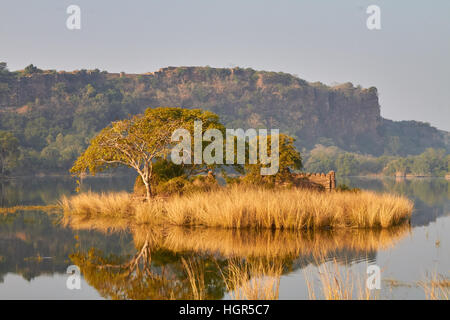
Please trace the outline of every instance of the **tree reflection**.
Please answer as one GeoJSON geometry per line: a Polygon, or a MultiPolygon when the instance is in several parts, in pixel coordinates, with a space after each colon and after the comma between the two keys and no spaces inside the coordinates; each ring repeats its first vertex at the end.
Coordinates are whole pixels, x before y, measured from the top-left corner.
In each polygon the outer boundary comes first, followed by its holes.
{"type": "MultiPolygon", "coordinates": [[[[166,250],[157,249],[153,251],[146,242],[131,258],[126,259],[122,257],[112,256],[105,257],[101,251],[92,248],[88,253],[78,252],[70,256],[73,263],[80,267],[82,273],[88,283],[97,289],[103,297],[111,299],[136,299],[141,300],[148,299],[155,300],[178,299],[195,299],[196,297],[186,269],[183,264],[183,255],[175,254],[166,250]]],[[[225,291],[225,287],[219,269],[223,262],[215,259],[211,256],[205,255],[199,259],[203,272],[205,287],[204,299],[221,299],[225,291]]]]}
{"type": "MultiPolygon", "coordinates": [[[[341,263],[346,263],[352,260],[361,260],[376,256],[377,249],[391,246],[409,232],[409,227],[383,230],[354,230],[350,232],[318,233],[303,234],[295,232],[267,230],[252,231],[248,230],[231,230],[204,228],[151,227],[132,227],[133,240],[136,248],[134,255],[106,255],[100,250],[93,248],[87,251],[80,250],[70,256],[73,263],[80,267],[82,273],[88,283],[99,291],[103,297],[111,299],[150,299],[154,300],[171,299],[222,299],[227,292],[234,298],[277,298],[279,280],[282,274],[286,274],[310,264],[320,264],[329,259],[335,259],[341,263]]],[[[108,230],[104,221],[100,226],[108,230]]]]}

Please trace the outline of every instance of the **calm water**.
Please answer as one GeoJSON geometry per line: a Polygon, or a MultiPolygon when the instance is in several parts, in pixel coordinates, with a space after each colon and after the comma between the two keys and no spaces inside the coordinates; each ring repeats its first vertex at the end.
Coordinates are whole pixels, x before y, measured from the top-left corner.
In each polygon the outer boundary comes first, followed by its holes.
{"type": "MultiPolygon", "coordinates": [[[[317,271],[340,272],[354,283],[356,298],[359,284],[364,286],[367,265],[377,264],[381,269],[381,290],[372,291],[376,297],[382,299],[424,299],[425,293],[418,283],[436,274],[450,277],[450,182],[443,179],[419,179],[411,180],[347,178],[338,181],[354,187],[405,195],[414,201],[415,207],[410,226],[380,231],[342,231],[309,233],[270,231],[263,232],[204,229],[130,227],[126,221],[96,221],[94,225],[84,221],[66,220],[59,215],[48,215],[43,212],[22,212],[0,215],[0,299],[102,299],[106,298],[143,299],[192,298],[192,291],[183,260],[201,273],[205,283],[204,297],[210,299],[230,299],[221,273],[231,261],[244,260],[251,266],[282,265],[282,274],[279,286],[279,299],[309,299],[305,277],[311,285],[317,298],[321,298],[321,283],[317,271]],[[69,265],[78,265],[82,274],[80,290],[67,290],[66,282],[69,276],[66,272],[69,265]]],[[[54,204],[61,196],[74,193],[75,181],[70,178],[47,178],[21,179],[0,183],[0,206],[54,204]]],[[[116,177],[112,178],[91,178],[83,181],[82,191],[132,190],[132,178],[116,177]]],[[[264,281],[271,275],[269,268],[258,273],[252,279],[264,281]]]]}

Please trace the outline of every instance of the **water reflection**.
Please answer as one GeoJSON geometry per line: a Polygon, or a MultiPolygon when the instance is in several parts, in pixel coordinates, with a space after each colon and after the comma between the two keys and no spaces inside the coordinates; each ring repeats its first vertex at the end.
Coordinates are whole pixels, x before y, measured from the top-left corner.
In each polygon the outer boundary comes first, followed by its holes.
{"type": "Polygon", "coordinates": [[[75,231],[67,227],[62,227],[60,222],[61,217],[57,215],[51,215],[41,212],[29,212],[25,213],[7,214],[0,215],[0,283],[7,273],[13,273],[21,275],[24,279],[29,280],[44,274],[65,273],[67,267],[70,263],[69,255],[77,249],[77,238],[83,238],[83,246],[96,247],[109,252],[121,254],[134,250],[134,246],[130,243],[131,237],[126,234],[105,234],[87,230],[75,231]]]}
{"type": "MultiPolygon", "coordinates": [[[[392,248],[404,247],[403,253],[412,256],[408,250],[424,253],[427,246],[419,247],[425,241],[416,237],[411,241],[413,227],[429,225],[440,217],[448,216],[450,211],[449,194],[449,181],[442,179],[421,179],[409,180],[352,178],[347,181],[339,181],[351,186],[406,195],[414,200],[415,206],[411,226],[379,230],[340,230],[316,232],[269,230],[229,230],[208,228],[154,227],[131,225],[127,219],[85,219],[73,217],[69,220],[59,215],[51,215],[41,212],[22,212],[0,215],[0,288],[7,274],[17,274],[29,281],[43,275],[66,275],[67,265],[76,264],[81,268],[85,281],[105,298],[127,299],[218,299],[232,296],[277,298],[280,277],[297,274],[320,265],[325,261],[336,262],[343,267],[370,264],[392,248]]],[[[73,193],[75,180],[63,178],[40,178],[36,180],[18,180],[0,184],[1,202],[5,205],[54,203],[62,194],[73,193]]],[[[84,190],[130,190],[133,179],[112,178],[91,179],[83,185],[84,190]]],[[[408,263],[409,256],[402,256],[399,260],[398,270],[402,270],[408,263]]],[[[448,269],[448,259],[439,256],[439,262],[448,269]]],[[[445,237],[441,236],[440,248],[446,249],[445,237]]],[[[424,268],[431,268],[431,262],[423,262],[424,268]]],[[[47,287],[42,289],[56,292],[56,288],[47,287]]]]}
{"type": "Polygon", "coordinates": [[[75,264],[79,266],[86,281],[105,298],[122,299],[192,299],[196,295],[185,262],[195,258],[193,274],[203,279],[204,292],[201,296],[205,299],[221,299],[230,288],[223,276],[233,259],[241,259],[249,277],[266,277],[274,263],[283,266],[281,274],[287,274],[310,264],[318,264],[317,257],[323,257],[327,260],[333,259],[347,263],[373,257],[379,249],[393,246],[410,232],[408,227],[384,230],[359,230],[307,233],[272,230],[231,230],[200,228],[160,227],[131,226],[124,220],[89,221],[66,220],[58,215],[49,215],[39,212],[0,215],[0,280],[7,273],[16,273],[29,280],[44,274],[65,273],[68,265],[75,264]],[[255,270],[253,266],[265,266],[255,270]]]}
{"type": "MultiPolygon", "coordinates": [[[[59,200],[63,195],[67,195],[75,194],[75,190],[77,186],[76,179],[70,176],[50,176],[48,177],[21,177],[8,180],[0,179],[0,207],[8,207],[18,205],[43,205],[52,204],[59,200]]],[[[133,175],[127,175],[125,176],[99,177],[90,177],[83,179],[81,190],[86,191],[91,190],[95,192],[108,191],[123,191],[121,190],[131,191],[133,186],[134,179],[133,175]]]]}
{"type": "MultiPolygon", "coordinates": [[[[96,249],[91,249],[88,253],[78,252],[70,255],[72,262],[79,266],[87,282],[97,290],[103,297],[111,299],[151,299],[155,300],[168,299],[194,299],[193,293],[190,281],[181,260],[182,256],[166,250],[153,249],[145,245],[130,257],[111,255],[107,255],[96,249]]],[[[206,299],[219,299],[223,297],[224,285],[217,267],[216,263],[220,266],[222,262],[207,255],[199,257],[204,270],[202,274],[207,289],[206,299]]]]}
{"type": "MultiPolygon", "coordinates": [[[[108,233],[112,230],[129,230],[136,250],[132,256],[106,254],[100,250],[92,248],[88,251],[79,250],[71,256],[72,261],[80,267],[88,283],[96,288],[104,297],[118,299],[193,299],[200,296],[204,299],[221,299],[227,291],[237,292],[237,296],[247,296],[254,297],[261,293],[254,293],[254,288],[249,289],[246,283],[252,279],[260,279],[266,283],[268,277],[272,277],[276,266],[282,266],[279,276],[290,273],[311,264],[319,264],[332,260],[347,264],[355,261],[370,260],[376,256],[377,250],[393,246],[410,232],[409,226],[378,230],[345,230],[313,232],[304,233],[293,231],[267,230],[241,230],[202,228],[128,226],[125,222],[104,220],[88,225],[85,220],[76,219],[64,222],[75,230],[96,230],[100,232],[108,233]],[[189,271],[186,261],[195,257],[194,270],[189,271]],[[226,281],[231,269],[234,274],[231,285],[226,281]],[[205,289],[201,295],[196,291],[200,287],[205,289]],[[241,289],[236,291],[236,285],[241,289]]],[[[261,287],[260,283],[253,280],[253,286],[261,287]]],[[[266,294],[273,291],[263,289],[266,294]]],[[[273,286],[274,282],[267,282],[273,286]]]]}

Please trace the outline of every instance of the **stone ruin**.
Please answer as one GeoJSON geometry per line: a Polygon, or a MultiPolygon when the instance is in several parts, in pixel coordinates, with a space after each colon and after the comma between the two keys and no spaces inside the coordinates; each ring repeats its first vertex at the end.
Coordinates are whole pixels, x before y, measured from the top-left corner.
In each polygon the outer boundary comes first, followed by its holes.
{"type": "Polygon", "coordinates": [[[322,173],[300,173],[292,174],[293,178],[298,181],[307,181],[312,184],[317,186],[322,187],[326,190],[335,190],[336,188],[336,181],[335,172],[331,170],[328,174],[322,173]]]}

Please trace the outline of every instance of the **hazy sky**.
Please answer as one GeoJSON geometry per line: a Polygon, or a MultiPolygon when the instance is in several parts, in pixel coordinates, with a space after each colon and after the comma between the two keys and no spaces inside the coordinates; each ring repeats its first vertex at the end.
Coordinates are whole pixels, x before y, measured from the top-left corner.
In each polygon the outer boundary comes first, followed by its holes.
{"type": "Polygon", "coordinates": [[[396,120],[417,120],[429,122],[441,129],[450,130],[450,0],[421,1],[407,0],[306,0],[221,0],[160,0],[156,1],[58,0],[25,1],[21,0],[2,0],[0,7],[0,61],[7,61],[10,70],[22,69],[31,62],[42,69],[68,70],[97,68],[113,72],[144,73],[168,66],[208,65],[212,67],[249,67],[259,70],[281,71],[295,74],[308,81],[320,81],[327,84],[350,82],[364,86],[376,86],[379,91],[382,116],[396,120]],[[381,30],[369,31],[366,26],[366,7],[376,3],[381,9],[381,30]],[[71,3],[81,7],[81,30],[67,30],[66,25],[66,9],[71,3]]]}

